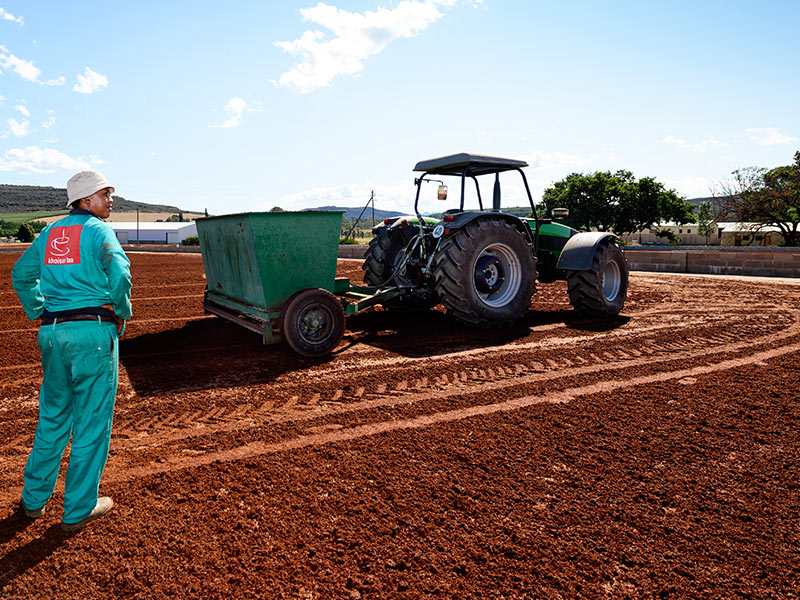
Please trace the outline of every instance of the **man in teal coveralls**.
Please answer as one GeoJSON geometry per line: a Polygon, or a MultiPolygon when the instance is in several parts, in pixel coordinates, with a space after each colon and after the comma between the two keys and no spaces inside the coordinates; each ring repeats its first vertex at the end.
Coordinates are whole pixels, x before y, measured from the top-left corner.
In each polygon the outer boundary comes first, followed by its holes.
{"type": "Polygon", "coordinates": [[[32,449],[25,468],[22,507],[29,518],[42,516],[55,487],[62,456],[71,437],[72,443],[66,475],[62,527],[65,531],[75,531],[108,512],[114,504],[109,497],[98,497],[99,483],[108,455],[118,375],[118,338],[131,315],[129,262],[111,227],[102,221],[111,214],[113,189],[99,172],[83,171],[70,178],[67,186],[69,215],[45,228],[12,268],[12,284],[29,319],[42,318],[37,340],[42,355],[43,379],[39,397],[39,418],[32,449]]]}

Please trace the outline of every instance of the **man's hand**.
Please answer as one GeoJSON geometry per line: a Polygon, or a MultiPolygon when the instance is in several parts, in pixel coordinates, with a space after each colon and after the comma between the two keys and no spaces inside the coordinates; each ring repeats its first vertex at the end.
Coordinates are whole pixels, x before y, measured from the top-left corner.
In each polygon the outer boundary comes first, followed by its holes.
{"type": "Polygon", "coordinates": [[[110,304],[105,304],[100,307],[110,311],[114,316],[114,321],[116,325],[117,329],[118,336],[121,336],[124,329],[125,324],[125,320],[120,318],[116,316],[113,306],[110,304]]]}

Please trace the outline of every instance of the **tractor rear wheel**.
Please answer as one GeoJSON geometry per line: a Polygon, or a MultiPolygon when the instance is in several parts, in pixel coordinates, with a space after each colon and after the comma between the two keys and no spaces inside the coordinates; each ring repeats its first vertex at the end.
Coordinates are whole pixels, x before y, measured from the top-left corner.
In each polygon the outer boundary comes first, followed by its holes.
{"type": "MultiPolygon", "coordinates": [[[[401,230],[390,230],[384,235],[375,236],[370,242],[362,266],[364,273],[364,282],[370,286],[383,286],[391,283],[396,269],[403,257],[405,248],[408,243],[419,230],[415,227],[410,227],[406,234],[401,230]]],[[[400,312],[411,312],[425,310],[439,303],[438,297],[430,287],[421,286],[409,290],[405,293],[383,302],[383,307],[400,312]]]]}
{"type": "Polygon", "coordinates": [[[285,340],[294,351],[303,356],[310,357],[318,357],[330,353],[341,341],[345,327],[345,315],[341,302],[327,290],[311,288],[298,292],[288,299],[281,311],[279,328],[285,340]]]}
{"type": "Polygon", "coordinates": [[[435,257],[433,275],[437,292],[448,312],[459,320],[474,326],[487,327],[509,324],[520,317],[529,307],[531,297],[535,290],[536,270],[536,259],[524,234],[512,224],[498,219],[480,219],[471,222],[446,240],[435,257]]]}
{"type": "Polygon", "coordinates": [[[584,315],[604,317],[617,315],[622,309],[627,296],[628,278],[628,270],[622,250],[611,240],[606,239],[600,242],[595,251],[591,268],[585,271],[572,271],[568,273],[567,280],[570,302],[576,311],[584,315]]]}
{"type": "Polygon", "coordinates": [[[373,237],[370,241],[362,266],[364,273],[364,282],[370,286],[380,286],[390,282],[394,271],[394,259],[398,253],[404,246],[402,238],[399,232],[393,232],[386,235],[373,237]]]}

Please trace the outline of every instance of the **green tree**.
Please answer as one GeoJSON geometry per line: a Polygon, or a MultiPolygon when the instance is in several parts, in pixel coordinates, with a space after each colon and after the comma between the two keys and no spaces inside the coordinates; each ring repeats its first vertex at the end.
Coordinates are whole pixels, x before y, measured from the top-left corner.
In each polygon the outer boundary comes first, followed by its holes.
{"type": "Polygon", "coordinates": [[[47,226],[47,223],[44,221],[38,220],[34,220],[32,221],[28,221],[29,224],[35,233],[39,233],[43,228],[47,226]]]}
{"type": "Polygon", "coordinates": [[[674,190],[668,190],[651,176],[637,180],[630,171],[620,170],[615,173],[607,172],[598,172],[590,174],[573,173],[546,190],[538,209],[546,215],[555,207],[567,208],[570,214],[564,223],[578,229],[597,229],[601,231],[613,230],[617,234],[631,233],[647,229],[662,221],[672,221],[683,224],[695,221],[691,205],[687,204],[674,190]]]}
{"type": "Polygon", "coordinates": [[[33,229],[29,223],[22,223],[19,227],[16,236],[19,241],[24,243],[28,243],[33,241],[35,237],[35,233],[33,229]]]}
{"type": "Polygon", "coordinates": [[[281,213],[286,212],[285,209],[282,208],[278,206],[276,206],[272,208],[269,212],[274,213],[281,213]]]}
{"type": "Polygon", "coordinates": [[[12,236],[18,228],[18,225],[10,221],[7,221],[0,219],[0,235],[5,236],[12,236]]]}
{"type": "Polygon", "coordinates": [[[698,233],[706,238],[706,245],[708,245],[711,237],[717,230],[716,224],[713,218],[712,202],[708,201],[703,201],[698,208],[698,215],[697,219],[698,225],[698,233]]]}
{"type": "Polygon", "coordinates": [[[794,154],[794,161],[792,165],[777,167],[763,173],[761,185],[742,194],[739,206],[738,215],[741,221],[751,221],[776,227],[781,233],[787,246],[800,246],[800,150],[794,154]]]}

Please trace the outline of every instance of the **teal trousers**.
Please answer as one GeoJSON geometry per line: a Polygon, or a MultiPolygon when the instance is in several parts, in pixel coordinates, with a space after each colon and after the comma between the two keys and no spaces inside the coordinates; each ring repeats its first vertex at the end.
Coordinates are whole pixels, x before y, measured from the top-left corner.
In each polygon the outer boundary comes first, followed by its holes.
{"type": "Polygon", "coordinates": [[[96,506],[100,481],[108,455],[118,377],[118,338],[115,323],[96,321],[73,321],[41,326],[37,340],[42,356],[43,380],[39,397],[39,418],[32,449],[25,467],[22,499],[26,508],[35,510],[45,505],[52,495],[58,476],[61,460],[68,443],[72,440],[65,482],[63,523],[74,523],[85,519],[96,506]]]}

